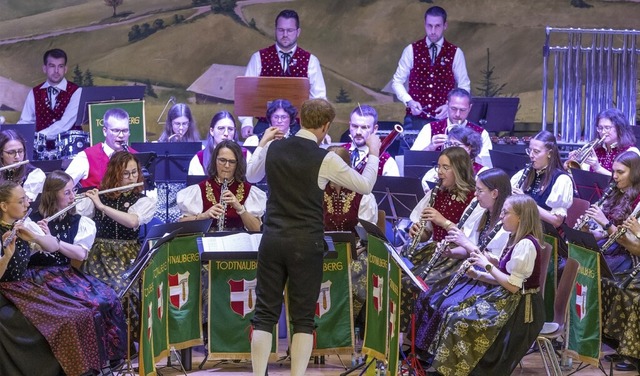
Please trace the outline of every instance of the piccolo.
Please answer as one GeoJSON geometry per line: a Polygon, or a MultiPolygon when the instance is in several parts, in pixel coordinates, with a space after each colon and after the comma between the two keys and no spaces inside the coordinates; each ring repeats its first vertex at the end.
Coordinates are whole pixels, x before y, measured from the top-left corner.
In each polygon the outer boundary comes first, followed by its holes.
{"type": "Polygon", "coordinates": [[[28,218],[32,211],[32,208],[29,208],[27,212],[24,217],[14,223],[13,229],[12,229],[10,234],[5,240],[2,244],[3,248],[6,248],[13,241],[16,236],[17,232],[16,224],[18,223],[22,223],[28,218]]]}
{"type": "Polygon", "coordinates": [[[61,216],[73,208],[81,202],[79,201],[75,201],[75,202],[62,209],[50,216],[43,219],[47,222],[49,222],[61,216]]]}
{"type": "Polygon", "coordinates": [[[25,161],[18,162],[5,166],[0,167],[0,171],[3,171],[19,167],[19,166],[24,165],[30,163],[30,161],[28,160],[23,160],[25,161]]]}
{"type": "MultiPolygon", "coordinates": [[[[144,182],[137,182],[139,183],[135,183],[119,187],[117,187],[100,191],[97,192],[98,195],[109,193],[126,190],[132,189],[136,187],[144,185],[144,182]]],[[[86,193],[82,193],[84,194],[77,195],[74,200],[80,200],[86,198],[86,193]]]]}

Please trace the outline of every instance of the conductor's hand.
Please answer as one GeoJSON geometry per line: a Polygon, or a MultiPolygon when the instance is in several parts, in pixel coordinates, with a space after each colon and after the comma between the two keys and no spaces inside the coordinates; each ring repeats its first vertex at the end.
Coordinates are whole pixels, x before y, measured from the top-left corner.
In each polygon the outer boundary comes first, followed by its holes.
{"type": "Polygon", "coordinates": [[[366,144],[368,146],[370,155],[379,156],[381,143],[379,136],[377,136],[374,132],[367,137],[366,144]]]}
{"type": "Polygon", "coordinates": [[[270,127],[266,129],[262,138],[260,141],[259,146],[264,147],[267,143],[271,141],[271,140],[278,139],[282,138],[283,134],[277,127],[270,127]],[[279,138],[278,138],[278,134],[280,134],[279,138]]]}
{"type": "Polygon", "coordinates": [[[202,214],[206,218],[220,218],[223,213],[225,212],[223,207],[221,203],[217,203],[202,214]]]}
{"type": "Polygon", "coordinates": [[[241,131],[242,137],[246,139],[252,135],[253,135],[253,127],[251,126],[245,126],[241,128],[241,131]]]}

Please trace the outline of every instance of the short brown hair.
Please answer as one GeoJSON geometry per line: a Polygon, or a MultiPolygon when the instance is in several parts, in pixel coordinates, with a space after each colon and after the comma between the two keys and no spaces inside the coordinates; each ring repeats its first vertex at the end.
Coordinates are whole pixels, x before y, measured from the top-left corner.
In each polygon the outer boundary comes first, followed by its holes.
{"type": "Polygon", "coordinates": [[[301,127],[308,129],[317,129],[334,120],[335,116],[335,109],[326,99],[311,99],[306,101],[305,101],[301,107],[300,115],[301,119],[301,127]]]}

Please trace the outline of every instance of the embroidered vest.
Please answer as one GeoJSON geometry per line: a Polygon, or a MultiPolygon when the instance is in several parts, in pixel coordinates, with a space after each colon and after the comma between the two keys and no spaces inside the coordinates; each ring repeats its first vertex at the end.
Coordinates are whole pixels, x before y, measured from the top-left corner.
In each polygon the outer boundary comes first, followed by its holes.
{"type": "MultiPolygon", "coordinates": [[[[630,148],[632,145],[628,146],[623,148],[613,147],[609,150],[602,146],[598,147],[594,151],[601,166],[612,173],[612,166],[615,159],[619,155],[630,148]]],[[[590,167],[590,169],[593,173],[593,168],[590,167]]]]}
{"type": "Polygon", "coordinates": [[[324,205],[324,227],[325,231],[348,231],[355,232],[355,227],[358,223],[358,218],[360,203],[362,199],[362,195],[342,187],[339,192],[328,183],[324,192],[323,207],[324,205]]]}
{"type": "Polygon", "coordinates": [[[51,109],[47,88],[43,88],[44,83],[37,86],[32,89],[33,91],[35,103],[36,127],[36,131],[40,131],[48,127],[56,121],[61,119],[67,107],[72,96],[79,87],[79,86],[72,82],[67,81],[67,90],[60,90],[56,97],[56,102],[55,107],[51,109]]]}
{"type": "MultiPolygon", "coordinates": [[[[476,193],[473,190],[468,193],[464,201],[459,201],[449,192],[441,189],[436,196],[433,207],[447,219],[451,221],[452,223],[457,224],[462,216],[466,208],[473,199],[476,193]]],[[[447,235],[447,231],[443,228],[434,224],[433,225],[433,234],[432,239],[436,242],[442,240],[447,235]]]]}
{"type": "MultiPolygon", "coordinates": [[[[528,239],[533,242],[536,250],[536,257],[533,270],[531,275],[524,281],[523,288],[526,289],[530,289],[539,287],[540,273],[540,246],[536,239],[532,235],[527,235],[524,239],[528,239]]],[[[506,265],[511,259],[514,246],[510,248],[504,256],[500,260],[498,268],[505,274],[509,274],[506,269],[506,265]]]]}
{"type": "MultiPolygon", "coordinates": [[[[204,212],[219,202],[221,191],[221,184],[215,181],[215,179],[208,179],[198,184],[200,188],[203,205],[203,212],[204,212]]],[[[240,204],[244,205],[252,185],[247,182],[241,182],[235,181],[228,185],[228,189],[235,193],[236,198],[240,204]]],[[[238,229],[245,228],[241,218],[233,208],[231,205],[227,205],[225,215],[225,228],[230,229],[238,229]]],[[[213,221],[212,228],[217,229],[217,224],[218,220],[216,217],[213,221]]]]}
{"type": "MultiPolygon", "coordinates": [[[[97,230],[96,238],[122,240],[136,240],[138,237],[140,228],[129,228],[120,224],[102,212],[96,211],[94,216],[94,220],[97,230]]],[[[128,192],[119,195],[115,198],[111,198],[105,195],[101,195],[101,201],[107,206],[123,212],[128,212],[129,208],[139,200],[145,194],[133,192],[128,192]]]]}

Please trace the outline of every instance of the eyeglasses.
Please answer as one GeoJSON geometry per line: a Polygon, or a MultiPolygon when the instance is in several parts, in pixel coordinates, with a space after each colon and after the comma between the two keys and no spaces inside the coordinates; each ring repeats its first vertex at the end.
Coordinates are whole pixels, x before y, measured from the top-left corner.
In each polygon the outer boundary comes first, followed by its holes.
{"type": "Polygon", "coordinates": [[[237,160],[228,159],[224,158],[216,158],[217,162],[222,165],[227,165],[228,163],[231,167],[232,166],[237,164],[237,160]]]}
{"type": "Polygon", "coordinates": [[[467,146],[462,143],[453,141],[448,141],[444,143],[444,147],[446,148],[453,147],[463,147],[467,146]]]}
{"type": "Polygon", "coordinates": [[[130,131],[129,129],[108,129],[109,132],[116,136],[122,133],[122,135],[127,135],[131,132],[130,131]]]}
{"type": "Polygon", "coordinates": [[[436,164],[435,169],[438,173],[441,168],[444,172],[451,170],[451,166],[447,165],[437,165],[436,164]]]}
{"type": "Polygon", "coordinates": [[[126,179],[131,178],[129,177],[134,177],[134,178],[138,176],[138,171],[136,168],[135,170],[127,171],[126,169],[123,173],[123,177],[126,179]]]}
{"type": "Polygon", "coordinates": [[[596,127],[597,131],[601,132],[604,131],[608,132],[615,128],[615,126],[608,125],[606,126],[598,126],[596,127]]]}
{"type": "Polygon", "coordinates": [[[65,190],[63,193],[65,197],[69,197],[73,194],[74,195],[77,193],[78,189],[75,189],[75,188],[71,190],[65,190]]]}
{"type": "Polygon", "coordinates": [[[271,117],[272,121],[280,121],[285,122],[290,120],[290,116],[288,115],[279,115],[281,116],[276,115],[272,115],[271,117]]]}
{"type": "Polygon", "coordinates": [[[185,128],[189,126],[190,122],[189,121],[183,122],[177,122],[173,121],[172,124],[173,126],[178,127],[185,127],[185,128]]]}
{"type": "Polygon", "coordinates": [[[292,28],[288,29],[280,28],[276,28],[277,33],[284,34],[290,34],[294,33],[299,29],[294,29],[292,28]]]}
{"type": "Polygon", "coordinates": [[[23,155],[25,154],[25,150],[23,149],[18,149],[20,150],[3,151],[3,152],[11,157],[15,157],[17,155],[23,155]]]}
{"type": "Polygon", "coordinates": [[[544,152],[544,151],[536,149],[526,148],[525,151],[526,154],[530,156],[536,156],[544,152]]]}

